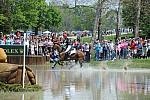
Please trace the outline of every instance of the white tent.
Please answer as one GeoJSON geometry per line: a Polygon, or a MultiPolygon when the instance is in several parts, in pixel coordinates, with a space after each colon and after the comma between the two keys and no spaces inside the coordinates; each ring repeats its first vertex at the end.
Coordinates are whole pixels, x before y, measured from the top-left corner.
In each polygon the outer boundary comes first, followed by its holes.
{"type": "Polygon", "coordinates": [[[43,32],[43,34],[50,34],[52,32],[48,31],[44,31],[46,32],[43,32]]]}

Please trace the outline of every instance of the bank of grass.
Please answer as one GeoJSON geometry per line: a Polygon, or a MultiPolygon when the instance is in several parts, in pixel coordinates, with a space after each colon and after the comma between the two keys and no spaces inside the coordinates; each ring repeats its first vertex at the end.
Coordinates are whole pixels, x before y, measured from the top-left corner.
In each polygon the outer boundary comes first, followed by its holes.
{"type": "Polygon", "coordinates": [[[31,85],[27,84],[29,85],[26,84],[24,88],[23,88],[21,84],[6,84],[2,82],[0,82],[0,92],[32,92],[41,91],[42,89],[42,87],[37,85],[31,85]]]}
{"type": "Polygon", "coordinates": [[[90,37],[86,37],[88,36],[84,37],[81,37],[81,43],[87,43],[85,42],[90,43],[91,43],[92,38],[90,37]]]}
{"type": "MultiPolygon", "coordinates": [[[[126,100],[135,100],[135,98],[138,98],[138,100],[150,100],[150,94],[145,94],[144,92],[140,92],[136,91],[138,92],[138,96],[136,93],[131,93],[127,92],[119,93],[119,96],[123,98],[126,98],[126,100]]],[[[144,91],[144,89],[140,90],[143,91],[144,91]]]]}
{"type": "MultiPolygon", "coordinates": [[[[121,39],[128,38],[126,39],[133,38],[134,38],[134,34],[130,33],[126,34],[122,34],[120,37],[121,39]]],[[[110,40],[115,41],[115,39],[116,35],[105,35],[107,36],[103,36],[104,40],[110,40]]],[[[84,43],[86,42],[91,43],[92,38],[90,37],[81,37],[81,42],[84,43]]],[[[140,34],[140,37],[144,37],[143,38],[147,36],[144,34],[140,34]]]]}
{"type": "MultiPolygon", "coordinates": [[[[123,39],[124,38],[133,38],[135,36],[131,33],[127,33],[129,34],[123,34],[119,37],[123,39]]],[[[104,36],[104,40],[110,40],[115,41],[115,39],[116,35],[107,35],[109,36],[104,36]]]]}
{"type": "Polygon", "coordinates": [[[99,67],[103,67],[114,68],[119,69],[124,67],[133,68],[141,68],[150,69],[150,59],[121,59],[121,60],[107,61],[91,61],[90,64],[92,66],[99,67]]]}

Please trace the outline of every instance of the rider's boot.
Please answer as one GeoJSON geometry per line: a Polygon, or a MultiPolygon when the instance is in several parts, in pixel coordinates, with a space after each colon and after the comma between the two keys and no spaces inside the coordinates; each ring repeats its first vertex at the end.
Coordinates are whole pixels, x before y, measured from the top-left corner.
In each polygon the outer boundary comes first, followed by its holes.
{"type": "Polygon", "coordinates": [[[53,66],[50,68],[54,69],[56,67],[53,66]]]}
{"type": "Polygon", "coordinates": [[[68,57],[68,53],[66,51],[65,55],[65,59],[69,58],[68,57]]]}

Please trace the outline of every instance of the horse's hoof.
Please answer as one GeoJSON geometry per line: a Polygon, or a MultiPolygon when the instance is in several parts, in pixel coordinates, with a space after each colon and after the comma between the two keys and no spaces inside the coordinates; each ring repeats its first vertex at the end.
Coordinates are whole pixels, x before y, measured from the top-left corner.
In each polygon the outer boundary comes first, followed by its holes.
{"type": "Polygon", "coordinates": [[[53,70],[55,67],[52,67],[53,70]]]}
{"type": "Polygon", "coordinates": [[[124,67],[124,70],[128,70],[128,67],[124,67]]]}
{"type": "Polygon", "coordinates": [[[102,67],[103,70],[106,70],[106,67],[102,67]]]}

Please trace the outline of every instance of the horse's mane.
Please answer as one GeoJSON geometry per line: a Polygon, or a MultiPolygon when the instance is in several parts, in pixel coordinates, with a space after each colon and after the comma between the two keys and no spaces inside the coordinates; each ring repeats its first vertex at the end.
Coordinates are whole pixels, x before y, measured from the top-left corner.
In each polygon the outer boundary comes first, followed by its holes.
{"type": "Polygon", "coordinates": [[[59,53],[62,52],[62,47],[58,44],[54,44],[53,49],[57,49],[59,53]]]}

